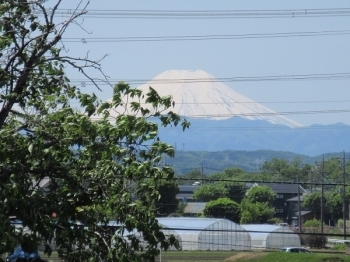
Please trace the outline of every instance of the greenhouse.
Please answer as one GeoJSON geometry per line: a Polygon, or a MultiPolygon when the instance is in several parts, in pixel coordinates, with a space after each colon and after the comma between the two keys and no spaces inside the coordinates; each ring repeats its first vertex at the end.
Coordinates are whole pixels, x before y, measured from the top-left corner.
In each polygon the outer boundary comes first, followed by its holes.
{"type": "Polygon", "coordinates": [[[158,222],[163,228],[163,232],[167,234],[173,234],[178,240],[182,250],[220,250],[224,251],[233,250],[250,250],[251,243],[250,236],[241,226],[229,220],[225,219],[203,218],[179,217],[168,217],[164,218],[157,218],[158,222]]]}
{"type": "Polygon", "coordinates": [[[291,247],[300,247],[301,243],[300,242],[300,237],[295,232],[291,230],[287,227],[278,226],[274,225],[260,224],[253,224],[249,225],[242,225],[240,226],[250,234],[251,242],[251,249],[279,249],[286,246],[291,247]]]}

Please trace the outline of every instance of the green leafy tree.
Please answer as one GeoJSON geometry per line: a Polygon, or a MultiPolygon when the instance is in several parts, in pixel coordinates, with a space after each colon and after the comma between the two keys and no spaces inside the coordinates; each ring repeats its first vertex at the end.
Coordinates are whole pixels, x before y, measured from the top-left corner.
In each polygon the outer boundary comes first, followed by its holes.
{"type": "MultiPolygon", "coordinates": [[[[339,188],[335,188],[337,189],[328,190],[324,192],[323,199],[323,206],[324,222],[330,219],[337,220],[343,217],[343,195],[339,188]]],[[[312,193],[307,195],[306,195],[303,201],[302,206],[309,209],[314,212],[315,219],[321,219],[321,191],[316,191],[312,193]]],[[[347,189],[345,196],[346,206],[348,205],[350,198],[350,191],[347,189]]]]}
{"type": "Polygon", "coordinates": [[[274,208],[271,206],[276,196],[274,192],[270,188],[266,186],[255,186],[250,189],[241,203],[241,210],[242,214],[241,221],[242,224],[251,223],[266,223],[271,220],[274,214],[274,208]]]}
{"type": "MultiPolygon", "coordinates": [[[[248,224],[253,223],[254,220],[253,217],[254,210],[241,210],[241,213],[240,224],[248,224]]],[[[258,214],[258,212],[255,213],[258,214]]]]}
{"type": "Polygon", "coordinates": [[[206,202],[218,199],[219,198],[226,197],[228,194],[228,192],[224,185],[219,183],[214,183],[216,184],[206,184],[202,186],[197,188],[194,192],[193,196],[197,201],[201,201],[206,202]]]}
{"type": "MultiPolygon", "coordinates": [[[[308,194],[304,196],[302,204],[302,207],[307,208],[314,213],[314,215],[316,219],[320,219],[320,215],[321,199],[321,192],[319,191],[315,191],[312,193],[308,194]]],[[[325,197],[324,200],[324,205],[325,203],[325,197]]]]}
{"type": "MultiPolygon", "coordinates": [[[[176,241],[173,236],[167,237],[162,233],[155,217],[157,204],[160,194],[158,190],[163,180],[173,178],[173,170],[168,166],[160,166],[162,155],[174,156],[174,148],[158,139],[158,125],[147,119],[158,118],[161,126],[180,125],[185,129],[190,124],[171,111],[173,104],[171,97],[160,97],[152,87],[146,94],[123,83],[115,85],[111,102],[100,103],[94,94],[85,94],[70,84],[63,69],[69,65],[78,70],[95,83],[85,72],[86,67],[100,70],[99,62],[86,59],[72,58],[60,54],[62,49],[57,46],[67,27],[86,12],[85,7],[80,7],[64,22],[55,23],[55,15],[61,1],[48,10],[45,1],[22,1],[8,0],[0,2],[0,56],[0,138],[0,230],[1,238],[0,253],[11,252],[16,242],[35,245],[43,240],[45,244],[55,238],[58,256],[66,261],[123,261],[151,261],[159,251],[159,247],[166,249],[176,241]],[[13,216],[21,220],[24,226],[29,228],[31,234],[25,236],[13,227],[9,218],[13,216]],[[72,108],[69,102],[73,99],[78,101],[83,111],[72,108]],[[110,215],[115,216],[115,227],[108,226],[110,215]],[[39,12],[43,17],[37,18],[39,12]]],[[[50,246],[46,244],[45,253],[51,254],[50,246]]]]}
{"type": "Polygon", "coordinates": [[[227,191],[227,197],[234,201],[238,203],[241,203],[242,199],[244,198],[247,191],[247,187],[242,183],[235,183],[227,182],[223,184],[227,191]]]}
{"type": "Polygon", "coordinates": [[[166,216],[177,211],[179,203],[178,199],[176,199],[176,195],[178,194],[179,190],[177,182],[174,180],[163,180],[158,187],[158,191],[160,195],[160,199],[158,200],[156,204],[157,212],[159,216],[166,216]]]}
{"type": "Polygon", "coordinates": [[[242,216],[240,222],[241,224],[256,223],[258,224],[263,223],[267,223],[273,218],[274,212],[274,208],[270,206],[267,202],[254,202],[256,203],[251,202],[247,199],[243,199],[241,205],[241,210],[242,216]]]}
{"type": "Polygon", "coordinates": [[[206,184],[201,187],[198,187],[194,192],[194,197],[197,201],[201,201],[206,202],[218,199],[224,197],[229,198],[234,201],[240,203],[244,196],[246,191],[246,187],[243,185],[238,183],[226,182],[215,182],[217,183],[210,184],[206,184]]]}
{"type": "Polygon", "coordinates": [[[236,167],[231,167],[233,168],[228,168],[224,170],[224,171],[220,173],[216,173],[212,174],[207,178],[215,180],[226,179],[235,179],[240,178],[247,175],[245,171],[241,169],[236,167]]]}
{"type": "Polygon", "coordinates": [[[265,174],[269,174],[273,180],[284,181],[295,182],[299,178],[299,182],[304,182],[309,181],[312,171],[312,167],[308,164],[303,164],[301,158],[296,158],[290,162],[286,160],[282,159],[273,158],[270,162],[266,161],[261,167],[261,171],[265,174]]]}
{"type": "Polygon", "coordinates": [[[181,174],[178,178],[178,183],[182,185],[187,184],[192,184],[196,181],[201,181],[202,175],[201,171],[199,169],[195,169],[186,174],[182,175],[181,174]]]}
{"type": "Polygon", "coordinates": [[[247,193],[246,198],[249,202],[253,203],[257,203],[257,202],[262,203],[266,203],[271,206],[276,197],[276,195],[269,187],[265,186],[253,186],[247,193]]]}
{"type": "Polygon", "coordinates": [[[269,162],[267,160],[260,168],[263,173],[271,174],[269,175],[275,178],[273,179],[284,180],[290,180],[294,181],[295,177],[294,170],[292,170],[291,166],[287,160],[274,158],[269,162]]]}
{"type": "Polygon", "coordinates": [[[328,219],[333,219],[338,220],[338,219],[343,217],[343,195],[337,190],[330,190],[332,191],[328,191],[325,193],[326,205],[326,210],[328,214],[329,215],[325,218],[328,219]]]}
{"type": "Polygon", "coordinates": [[[237,223],[239,222],[240,216],[240,208],[239,204],[232,200],[228,198],[219,198],[216,200],[214,200],[207,203],[204,210],[204,215],[208,217],[221,218],[225,218],[237,223]]]}

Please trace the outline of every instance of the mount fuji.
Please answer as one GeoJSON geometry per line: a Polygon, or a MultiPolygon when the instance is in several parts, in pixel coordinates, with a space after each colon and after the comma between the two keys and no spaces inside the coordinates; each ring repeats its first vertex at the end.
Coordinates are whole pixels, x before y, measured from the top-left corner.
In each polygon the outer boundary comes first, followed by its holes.
{"type": "MultiPolygon", "coordinates": [[[[181,127],[159,127],[159,133],[160,139],[184,151],[208,151],[241,150],[248,151],[263,150],[286,151],[313,156],[332,152],[350,151],[350,126],[340,123],[332,125],[319,125],[305,126],[285,117],[270,109],[240,94],[202,70],[191,71],[185,70],[171,70],[163,72],[150,81],[137,87],[147,93],[151,85],[161,96],[172,96],[176,104],[171,110],[188,119],[191,123],[190,129],[183,132],[181,127]]],[[[129,109],[125,108],[123,112],[127,113],[129,109]]]]}
{"type": "Polygon", "coordinates": [[[293,128],[303,126],[298,123],[283,116],[279,115],[274,111],[240,94],[217,79],[202,70],[191,71],[187,70],[171,70],[161,73],[149,82],[138,87],[146,92],[151,85],[161,96],[171,95],[175,102],[175,106],[172,110],[180,115],[191,118],[199,119],[224,120],[234,117],[238,117],[250,120],[264,120],[270,123],[284,125],[293,128]]]}

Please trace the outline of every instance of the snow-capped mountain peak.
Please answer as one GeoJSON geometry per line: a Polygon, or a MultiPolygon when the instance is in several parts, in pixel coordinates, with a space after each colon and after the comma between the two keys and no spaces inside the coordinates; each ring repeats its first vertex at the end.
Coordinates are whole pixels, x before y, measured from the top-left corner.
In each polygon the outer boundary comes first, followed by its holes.
{"type": "Polygon", "coordinates": [[[136,87],[147,92],[150,85],[162,96],[171,95],[175,102],[175,106],[172,110],[180,115],[191,118],[203,118],[215,120],[222,120],[234,117],[239,117],[251,120],[264,120],[274,124],[280,124],[294,128],[303,126],[298,123],[285,117],[266,107],[242,95],[202,70],[191,71],[189,70],[171,70],[161,73],[149,82],[138,87],[136,87]]]}

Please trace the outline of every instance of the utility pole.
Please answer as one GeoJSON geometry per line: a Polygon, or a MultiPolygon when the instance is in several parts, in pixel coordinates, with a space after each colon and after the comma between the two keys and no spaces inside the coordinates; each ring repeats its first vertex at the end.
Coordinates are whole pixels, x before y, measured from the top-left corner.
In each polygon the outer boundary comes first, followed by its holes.
{"type": "Polygon", "coordinates": [[[299,171],[297,174],[297,185],[298,189],[297,187],[298,199],[298,218],[299,232],[302,232],[301,214],[300,199],[300,192],[299,177],[299,171]]]}
{"type": "Polygon", "coordinates": [[[346,181],[345,176],[345,151],[343,151],[343,226],[344,238],[345,241],[346,237],[346,212],[345,189],[346,189],[345,184],[345,179],[346,181]]]}
{"type": "Polygon", "coordinates": [[[324,209],[323,211],[324,207],[323,199],[324,191],[324,153],[323,155],[322,164],[321,181],[321,232],[323,235],[323,231],[324,217],[323,219],[324,215],[323,216],[324,209]]]}
{"type": "Polygon", "coordinates": [[[203,164],[202,162],[201,175],[201,186],[203,186],[203,181],[204,183],[203,179],[204,181],[203,177],[204,179],[204,172],[203,168],[204,170],[203,164]]]}

